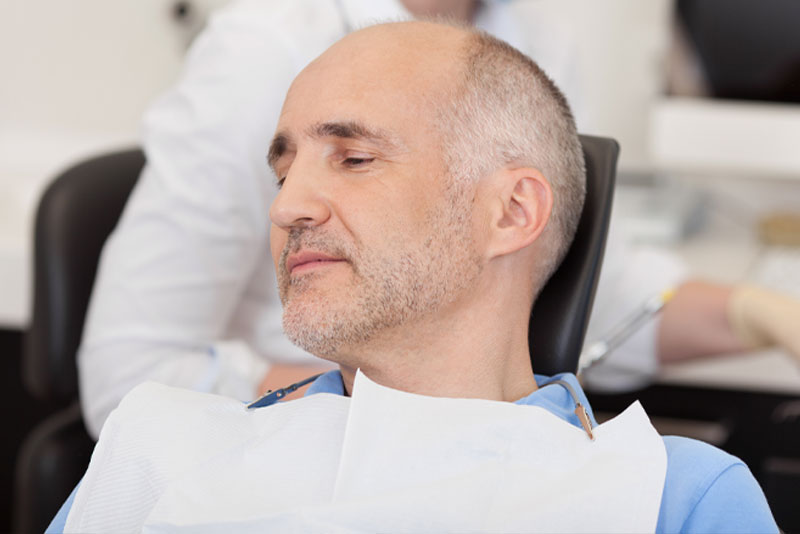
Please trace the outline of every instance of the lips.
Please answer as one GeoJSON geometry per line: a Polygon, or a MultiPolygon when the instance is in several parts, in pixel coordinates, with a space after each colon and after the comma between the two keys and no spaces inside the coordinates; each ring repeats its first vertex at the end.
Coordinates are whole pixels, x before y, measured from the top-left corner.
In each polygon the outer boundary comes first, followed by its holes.
{"type": "Polygon", "coordinates": [[[312,251],[302,251],[288,255],[286,262],[286,269],[289,274],[306,270],[319,266],[324,266],[345,261],[344,259],[332,256],[324,253],[312,251]]]}

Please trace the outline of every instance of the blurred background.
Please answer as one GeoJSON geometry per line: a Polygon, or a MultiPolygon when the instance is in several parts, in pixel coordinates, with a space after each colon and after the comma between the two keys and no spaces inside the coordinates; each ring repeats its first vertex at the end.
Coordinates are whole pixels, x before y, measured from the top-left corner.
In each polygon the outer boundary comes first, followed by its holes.
{"type": "MultiPolygon", "coordinates": [[[[638,244],[680,252],[694,275],[729,282],[750,280],[800,296],[800,30],[800,2],[789,0],[522,0],[511,3],[525,21],[545,17],[569,30],[576,42],[581,91],[576,104],[581,132],[617,138],[622,148],[615,215],[638,244]]],[[[36,423],[58,408],[29,395],[20,378],[24,333],[31,315],[33,218],[40,194],[56,173],[84,157],[138,144],[140,117],[150,102],[176,80],[187,48],[212,11],[228,0],[71,0],[0,0],[0,315],[0,368],[3,439],[0,446],[0,532],[13,529],[15,459],[24,437],[36,423]]],[[[796,435],[800,414],[800,372],[784,353],[766,351],[741,357],[671,366],[663,371],[658,384],[673,389],[698,388],[765,406],[754,418],[774,419],[775,424],[796,435]]],[[[800,498],[800,460],[760,449],[761,456],[747,459],[769,496],[783,529],[800,523],[781,510],[800,498]]],[[[721,415],[709,415],[695,430],[681,431],[724,446],[727,411],[721,415]]],[[[626,399],[598,396],[597,403],[611,411],[626,399]]],[[[742,455],[759,447],[751,444],[732,451],[742,455]]]]}

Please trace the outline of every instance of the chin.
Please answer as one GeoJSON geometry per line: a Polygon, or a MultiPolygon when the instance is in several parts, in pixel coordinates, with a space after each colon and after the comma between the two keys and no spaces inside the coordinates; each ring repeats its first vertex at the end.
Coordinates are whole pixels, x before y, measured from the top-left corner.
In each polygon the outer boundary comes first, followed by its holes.
{"type": "Polygon", "coordinates": [[[283,328],[288,340],[306,351],[318,357],[338,363],[347,363],[342,361],[345,354],[352,352],[354,348],[362,346],[370,341],[376,333],[381,330],[381,323],[373,320],[360,306],[332,308],[313,305],[304,298],[302,302],[291,302],[285,307],[283,317],[283,328]]]}
{"type": "Polygon", "coordinates": [[[343,342],[342,335],[342,325],[333,319],[338,313],[321,313],[317,306],[302,306],[297,301],[286,306],[283,316],[283,329],[288,339],[293,343],[308,352],[323,359],[329,359],[338,353],[343,342]]]}

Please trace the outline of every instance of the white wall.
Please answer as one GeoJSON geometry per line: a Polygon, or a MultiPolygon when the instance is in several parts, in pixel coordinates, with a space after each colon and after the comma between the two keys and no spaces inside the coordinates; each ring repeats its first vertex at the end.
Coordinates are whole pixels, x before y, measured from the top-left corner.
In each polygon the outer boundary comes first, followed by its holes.
{"type": "MultiPolygon", "coordinates": [[[[31,241],[35,208],[42,190],[53,176],[67,165],[94,153],[137,143],[141,116],[150,101],[170,84],[178,74],[186,43],[195,27],[176,24],[171,16],[172,0],[0,0],[0,325],[23,328],[29,317],[31,241]]],[[[193,0],[200,16],[212,6],[226,0],[193,0]]]]}
{"type": "MultiPolygon", "coordinates": [[[[0,118],[3,123],[50,126],[102,131],[115,130],[136,132],[143,107],[174,79],[181,63],[189,28],[177,23],[171,15],[174,2],[167,0],[3,0],[0,4],[0,71],[3,81],[0,91],[0,118]]],[[[201,12],[214,2],[194,2],[201,12]]]]}
{"type": "Polygon", "coordinates": [[[53,0],[7,0],[0,5],[0,55],[4,82],[0,102],[0,115],[5,123],[60,127],[70,126],[80,130],[119,130],[135,132],[141,111],[148,101],[172,79],[180,62],[182,50],[179,33],[169,14],[169,2],[162,0],[83,0],[64,2],[53,0]]]}

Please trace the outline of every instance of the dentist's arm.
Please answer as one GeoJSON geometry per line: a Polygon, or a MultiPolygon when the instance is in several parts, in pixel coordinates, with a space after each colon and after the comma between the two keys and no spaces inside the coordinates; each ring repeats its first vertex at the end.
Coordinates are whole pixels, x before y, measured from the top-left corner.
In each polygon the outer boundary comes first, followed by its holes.
{"type": "Polygon", "coordinates": [[[800,360],[800,300],[758,287],[746,285],[724,285],[701,281],[689,281],[680,286],[672,299],[665,307],[659,323],[657,348],[659,360],[666,362],[683,360],[700,357],[727,354],[775,345],[783,348],[800,360]]]}

